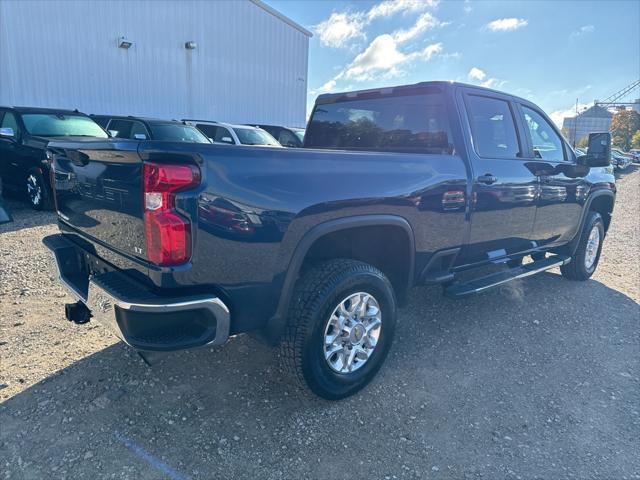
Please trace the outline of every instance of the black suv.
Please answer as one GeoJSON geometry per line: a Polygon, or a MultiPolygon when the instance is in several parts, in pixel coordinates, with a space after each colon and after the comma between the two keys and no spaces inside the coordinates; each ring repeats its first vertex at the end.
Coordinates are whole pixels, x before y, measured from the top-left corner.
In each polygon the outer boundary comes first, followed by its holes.
{"type": "Polygon", "coordinates": [[[95,122],[107,130],[112,137],[141,140],[179,141],[191,143],[211,143],[207,137],[196,128],[190,125],[177,121],[127,116],[91,115],[95,122]]]}
{"type": "Polygon", "coordinates": [[[32,208],[39,210],[51,206],[52,195],[49,177],[49,164],[46,153],[46,147],[51,139],[72,139],[76,137],[89,137],[108,138],[107,133],[88,116],[75,110],[17,107],[0,107],[0,175],[5,189],[26,192],[32,208]]]}

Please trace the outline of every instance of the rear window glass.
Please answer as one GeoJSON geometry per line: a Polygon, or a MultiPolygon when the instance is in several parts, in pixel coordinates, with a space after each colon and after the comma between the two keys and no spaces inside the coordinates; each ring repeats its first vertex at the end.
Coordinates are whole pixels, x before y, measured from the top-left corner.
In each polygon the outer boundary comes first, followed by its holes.
{"type": "Polygon", "coordinates": [[[454,148],[449,125],[445,102],[442,93],[431,93],[358,99],[317,105],[305,134],[305,146],[312,148],[382,151],[414,153],[453,154],[454,148]]]}

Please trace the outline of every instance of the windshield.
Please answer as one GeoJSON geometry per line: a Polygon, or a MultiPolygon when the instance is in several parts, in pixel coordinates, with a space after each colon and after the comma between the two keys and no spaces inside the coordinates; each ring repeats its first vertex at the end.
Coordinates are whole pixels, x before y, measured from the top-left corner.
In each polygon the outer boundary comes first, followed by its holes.
{"type": "Polygon", "coordinates": [[[292,130],[302,143],[304,140],[305,130],[303,129],[292,129],[292,130]]]}
{"type": "Polygon", "coordinates": [[[192,143],[210,143],[206,136],[202,134],[199,130],[192,126],[175,124],[169,124],[153,125],[150,125],[154,140],[171,141],[178,141],[192,143]]]}
{"type": "Polygon", "coordinates": [[[235,127],[233,128],[241,144],[248,145],[259,145],[280,146],[276,139],[264,130],[252,128],[241,128],[235,127]]]}
{"type": "Polygon", "coordinates": [[[24,113],[22,117],[26,130],[32,135],[45,137],[64,136],[86,136],[102,138],[107,138],[108,136],[105,131],[90,118],[82,115],[64,114],[32,113],[24,113]]]}

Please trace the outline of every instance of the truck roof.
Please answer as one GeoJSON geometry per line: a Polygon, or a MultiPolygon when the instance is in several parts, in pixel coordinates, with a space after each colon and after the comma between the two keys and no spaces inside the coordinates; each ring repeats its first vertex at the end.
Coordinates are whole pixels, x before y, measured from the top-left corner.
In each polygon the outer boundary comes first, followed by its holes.
{"type": "Polygon", "coordinates": [[[14,110],[20,113],[36,113],[71,114],[75,114],[86,115],[86,114],[77,110],[51,108],[31,107],[17,106],[7,107],[0,107],[14,110]]]}
{"type": "Polygon", "coordinates": [[[147,117],[129,116],[123,115],[94,114],[89,115],[93,118],[107,118],[112,119],[138,121],[149,124],[154,124],[158,125],[163,124],[177,124],[181,125],[185,124],[181,121],[177,120],[162,119],[147,117]]]}
{"type": "Polygon", "coordinates": [[[449,81],[427,81],[413,84],[393,86],[362,90],[334,93],[327,93],[319,95],[316,100],[316,104],[328,103],[332,103],[345,98],[356,98],[362,95],[379,93],[380,94],[390,94],[396,92],[401,92],[407,90],[418,90],[425,88],[437,86],[445,88],[460,87],[467,87],[510,96],[526,102],[529,101],[508,93],[493,89],[476,85],[459,82],[449,81]]]}

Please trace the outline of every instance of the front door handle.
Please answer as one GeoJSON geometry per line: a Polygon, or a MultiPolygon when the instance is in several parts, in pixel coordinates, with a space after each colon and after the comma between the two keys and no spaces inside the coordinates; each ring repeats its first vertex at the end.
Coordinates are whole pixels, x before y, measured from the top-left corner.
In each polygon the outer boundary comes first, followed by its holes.
{"type": "Polygon", "coordinates": [[[498,178],[495,176],[491,174],[484,174],[486,175],[482,175],[477,178],[477,182],[485,184],[490,185],[497,182],[498,178]]]}

